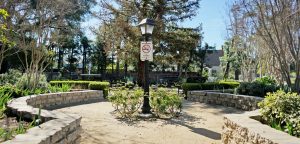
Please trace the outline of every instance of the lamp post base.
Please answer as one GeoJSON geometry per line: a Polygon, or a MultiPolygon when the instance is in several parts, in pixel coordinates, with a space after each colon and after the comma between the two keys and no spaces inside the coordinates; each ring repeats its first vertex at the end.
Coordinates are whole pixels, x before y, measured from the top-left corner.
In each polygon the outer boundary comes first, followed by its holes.
{"type": "Polygon", "coordinates": [[[151,113],[143,114],[145,113],[141,113],[137,116],[140,118],[145,119],[154,118],[154,115],[151,113]]]}

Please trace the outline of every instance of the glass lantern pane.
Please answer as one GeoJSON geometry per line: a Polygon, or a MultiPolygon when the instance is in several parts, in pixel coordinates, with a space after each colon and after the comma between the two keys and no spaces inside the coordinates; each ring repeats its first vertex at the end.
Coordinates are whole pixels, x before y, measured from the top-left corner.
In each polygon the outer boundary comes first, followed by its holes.
{"type": "Polygon", "coordinates": [[[152,25],[147,25],[147,34],[152,34],[154,26],[152,25]]]}
{"type": "Polygon", "coordinates": [[[145,34],[146,30],[144,29],[146,29],[145,25],[141,25],[140,27],[142,34],[145,34]]]}

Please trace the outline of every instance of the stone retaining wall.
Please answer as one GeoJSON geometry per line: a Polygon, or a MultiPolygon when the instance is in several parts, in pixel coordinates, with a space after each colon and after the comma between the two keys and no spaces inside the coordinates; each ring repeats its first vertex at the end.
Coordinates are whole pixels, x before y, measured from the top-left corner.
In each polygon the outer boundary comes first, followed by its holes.
{"type": "Polygon", "coordinates": [[[40,125],[30,129],[24,134],[17,135],[14,139],[4,142],[4,144],[54,144],[58,143],[65,144],[74,144],[79,143],[80,137],[81,125],[80,127],[81,116],[73,114],[67,114],[59,112],[53,112],[49,109],[83,103],[86,102],[91,102],[100,101],[104,100],[102,91],[88,90],[83,90],[85,91],[80,91],[60,93],[56,93],[36,95],[27,96],[15,99],[9,102],[7,106],[10,111],[14,114],[23,118],[32,119],[38,116],[40,107],[40,116],[43,123],[40,125]]]}
{"type": "Polygon", "coordinates": [[[260,118],[258,110],[250,112],[249,112],[242,114],[229,114],[225,115],[224,120],[224,122],[222,134],[222,144],[300,144],[300,139],[289,135],[287,133],[274,129],[267,125],[262,124],[261,122],[254,119],[252,118],[260,118]]]}
{"type": "Polygon", "coordinates": [[[234,107],[238,109],[249,111],[254,110],[258,108],[257,103],[263,100],[263,98],[251,96],[242,95],[238,95],[226,93],[213,92],[205,91],[188,91],[187,94],[187,100],[197,102],[211,104],[221,105],[225,106],[234,107]]]}

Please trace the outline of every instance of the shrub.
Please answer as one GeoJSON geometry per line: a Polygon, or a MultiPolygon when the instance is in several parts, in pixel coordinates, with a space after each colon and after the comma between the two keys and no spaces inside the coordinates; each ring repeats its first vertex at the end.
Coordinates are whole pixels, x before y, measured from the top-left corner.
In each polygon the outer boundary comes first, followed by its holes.
{"type": "Polygon", "coordinates": [[[257,78],[255,81],[262,84],[267,85],[276,85],[276,80],[274,78],[266,76],[265,76],[261,78],[257,78]]]}
{"type": "Polygon", "coordinates": [[[63,84],[67,84],[71,86],[76,89],[76,88],[81,89],[88,89],[90,83],[94,81],[50,81],[50,83],[52,86],[55,85],[61,86],[63,84]]]}
{"type": "Polygon", "coordinates": [[[185,93],[188,91],[197,90],[212,90],[229,89],[233,89],[239,86],[239,82],[228,82],[223,81],[219,82],[203,83],[184,83],[182,84],[182,88],[185,93]]]}
{"type": "Polygon", "coordinates": [[[108,99],[112,104],[115,109],[116,109],[117,113],[121,115],[121,117],[125,118],[129,118],[133,117],[141,106],[142,103],[143,91],[140,89],[132,91],[126,90],[118,89],[114,91],[111,91],[111,95],[108,98],[108,99]]]}
{"type": "Polygon", "coordinates": [[[89,89],[94,90],[103,90],[103,95],[105,99],[108,95],[109,83],[110,82],[90,82],[88,86],[89,89]]]}
{"type": "Polygon", "coordinates": [[[12,85],[3,85],[5,86],[1,86],[0,89],[0,93],[3,94],[11,94],[9,95],[13,98],[17,98],[23,96],[24,96],[24,92],[26,92],[12,85]]]}
{"type": "Polygon", "coordinates": [[[61,92],[69,92],[71,90],[71,86],[67,84],[63,84],[60,86],[56,85],[52,86],[50,85],[48,88],[50,93],[61,92]]]}
{"type": "Polygon", "coordinates": [[[202,83],[206,82],[208,78],[206,77],[190,77],[186,79],[186,82],[189,83],[202,83]]]}
{"type": "Polygon", "coordinates": [[[300,116],[299,118],[300,112],[300,96],[295,93],[286,93],[282,91],[278,91],[274,93],[268,93],[264,100],[263,101],[259,103],[260,111],[262,115],[262,118],[272,127],[276,129],[284,131],[294,136],[300,137],[300,116]]]}
{"type": "Polygon", "coordinates": [[[90,82],[88,86],[89,89],[94,90],[102,90],[110,88],[109,87],[109,82],[90,82]]]}
{"type": "Polygon", "coordinates": [[[8,84],[15,85],[19,80],[22,76],[22,74],[19,70],[11,69],[6,73],[4,74],[0,74],[0,85],[4,85],[8,84]]]}
{"type": "MultiPolygon", "coordinates": [[[[34,85],[31,83],[33,83],[32,79],[28,84],[28,78],[26,73],[24,73],[20,79],[18,81],[16,85],[19,88],[25,90],[23,89],[27,89],[32,88],[30,87],[34,85]]],[[[36,87],[37,88],[45,90],[47,89],[48,85],[47,79],[45,75],[43,74],[41,74],[38,81],[37,80],[38,84],[37,82],[36,87]]]]}
{"type": "Polygon", "coordinates": [[[239,87],[238,87],[236,91],[237,91],[238,94],[248,95],[255,96],[263,97],[269,92],[274,92],[279,89],[278,88],[276,85],[268,85],[270,84],[266,85],[265,83],[257,82],[259,81],[256,81],[252,82],[242,82],[239,87]]]}
{"type": "Polygon", "coordinates": [[[125,85],[126,88],[133,89],[135,85],[133,82],[127,82],[125,85]]]}
{"type": "Polygon", "coordinates": [[[0,118],[1,120],[4,116],[4,111],[6,110],[6,106],[7,102],[11,99],[11,93],[5,93],[5,92],[0,90],[0,97],[1,95],[0,100],[0,118]]]}
{"type": "Polygon", "coordinates": [[[168,117],[172,117],[176,115],[177,113],[181,112],[182,105],[182,101],[181,98],[176,92],[164,90],[165,89],[159,89],[156,91],[154,91],[150,93],[150,104],[155,114],[159,117],[163,117],[167,116],[168,117]]]}

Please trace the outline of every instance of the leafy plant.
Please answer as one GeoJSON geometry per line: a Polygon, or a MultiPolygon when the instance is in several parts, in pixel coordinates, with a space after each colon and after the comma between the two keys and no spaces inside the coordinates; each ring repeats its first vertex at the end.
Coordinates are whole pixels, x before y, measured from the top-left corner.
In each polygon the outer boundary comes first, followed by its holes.
{"type": "Polygon", "coordinates": [[[4,116],[4,111],[6,110],[6,106],[7,102],[11,99],[11,94],[9,93],[5,93],[2,91],[0,91],[0,97],[1,95],[0,100],[0,118],[1,120],[4,116]]]}
{"type": "Polygon", "coordinates": [[[130,118],[134,116],[141,106],[142,102],[142,98],[144,95],[142,90],[140,89],[138,89],[133,91],[118,89],[114,91],[111,91],[111,94],[108,98],[108,99],[112,104],[115,109],[116,109],[117,113],[121,115],[121,117],[126,118],[130,118]]]}
{"type": "Polygon", "coordinates": [[[11,130],[7,130],[3,128],[0,127],[0,136],[2,141],[5,141],[11,139],[13,136],[13,131],[11,130]]]}
{"type": "Polygon", "coordinates": [[[2,74],[0,74],[0,85],[6,85],[8,84],[15,85],[19,80],[22,76],[22,74],[19,70],[11,69],[6,73],[2,74]]]}
{"type": "Polygon", "coordinates": [[[69,92],[71,90],[71,86],[68,84],[64,84],[60,85],[55,85],[51,86],[51,84],[48,88],[49,92],[53,93],[60,92],[69,92]]]}
{"type": "Polygon", "coordinates": [[[126,88],[133,89],[135,85],[133,82],[127,82],[125,85],[126,88]]]}
{"type": "Polygon", "coordinates": [[[25,128],[23,123],[21,119],[21,116],[19,122],[17,129],[16,127],[15,132],[17,134],[22,134],[26,132],[26,128],[25,128]]]}
{"type": "MultiPolygon", "coordinates": [[[[28,89],[33,91],[35,90],[30,87],[34,84],[31,84],[35,81],[29,81],[28,83],[28,75],[26,73],[22,75],[22,76],[16,84],[16,86],[20,89],[24,89],[22,90],[28,89]]],[[[46,90],[48,86],[48,83],[45,75],[43,74],[41,74],[39,78],[37,85],[36,83],[36,88],[44,90],[46,90]]]]}
{"type": "Polygon", "coordinates": [[[159,89],[156,91],[154,91],[150,93],[150,104],[155,114],[159,117],[163,117],[167,116],[168,117],[172,117],[181,112],[182,105],[182,101],[180,96],[175,92],[174,91],[170,91],[163,89],[159,89]]]}
{"type": "Polygon", "coordinates": [[[276,85],[276,81],[273,77],[265,76],[261,78],[257,78],[255,81],[265,85],[276,85]]]}
{"type": "Polygon", "coordinates": [[[264,82],[255,81],[253,82],[242,82],[238,88],[237,89],[237,93],[239,94],[255,96],[263,97],[269,92],[274,92],[279,89],[278,88],[275,84],[271,84],[271,82],[264,81],[264,82]]]}
{"type": "Polygon", "coordinates": [[[294,136],[300,137],[300,116],[299,118],[300,112],[300,96],[295,93],[286,93],[283,91],[278,91],[274,93],[268,93],[264,100],[263,101],[259,103],[260,111],[262,115],[262,118],[271,126],[276,129],[284,131],[294,136]]]}

